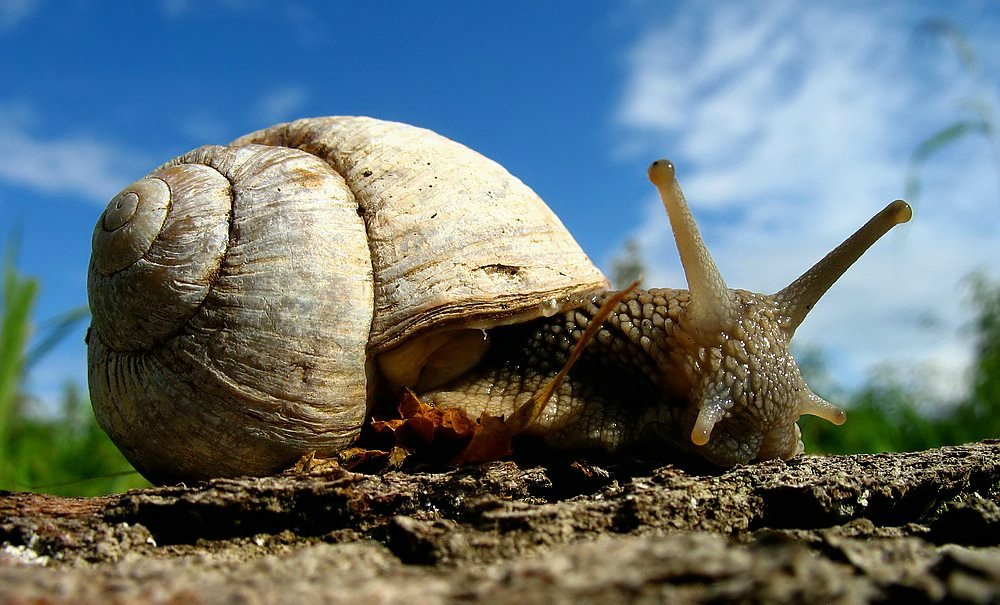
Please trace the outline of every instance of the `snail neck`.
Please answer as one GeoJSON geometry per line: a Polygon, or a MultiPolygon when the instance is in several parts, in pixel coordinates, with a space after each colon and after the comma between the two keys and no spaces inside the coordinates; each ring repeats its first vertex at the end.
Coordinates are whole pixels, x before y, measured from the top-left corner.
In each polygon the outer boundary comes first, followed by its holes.
{"type": "Polygon", "coordinates": [[[814,394],[805,383],[788,347],[790,335],[786,329],[780,299],[743,290],[730,290],[731,313],[728,321],[711,328],[690,314],[690,294],[682,290],[651,290],[638,292],[624,301],[613,323],[622,337],[640,345],[655,361],[660,376],[657,381],[671,396],[664,401],[677,408],[666,411],[671,421],[672,440],[714,462],[727,466],[748,461],[791,457],[803,450],[796,421],[803,414],[815,415],[840,425],[846,418],[843,411],[814,394]]]}
{"type": "MultiPolygon", "coordinates": [[[[706,330],[687,316],[690,296],[687,290],[654,289],[629,292],[606,321],[529,431],[559,448],[598,448],[612,451],[635,445],[652,454],[678,449],[693,451],[723,466],[756,459],[787,458],[801,451],[795,423],[802,412],[842,421],[842,412],[812,394],[803,381],[787,346],[788,340],[772,297],[739,290],[730,290],[740,318],[715,331],[706,330]]],[[[490,347],[481,362],[457,380],[421,394],[424,399],[442,407],[460,407],[471,415],[510,416],[544,386],[562,367],[603,302],[615,293],[607,292],[577,309],[523,324],[493,329],[489,332],[490,347]]]]}

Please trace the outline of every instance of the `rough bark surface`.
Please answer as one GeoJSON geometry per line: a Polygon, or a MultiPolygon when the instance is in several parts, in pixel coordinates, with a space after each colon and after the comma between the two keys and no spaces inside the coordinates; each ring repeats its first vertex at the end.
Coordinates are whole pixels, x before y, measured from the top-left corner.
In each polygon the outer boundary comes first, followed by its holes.
{"type": "Polygon", "coordinates": [[[141,490],[104,498],[70,499],[27,493],[0,492],[0,603],[186,603],[371,602],[702,602],[848,603],[890,601],[1000,602],[1000,440],[914,453],[800,458],[713,472],[627,462],[490,463],[478,467],[364,475],[331,466],[276,477],[211,481],[203,484],[141,490]]]}

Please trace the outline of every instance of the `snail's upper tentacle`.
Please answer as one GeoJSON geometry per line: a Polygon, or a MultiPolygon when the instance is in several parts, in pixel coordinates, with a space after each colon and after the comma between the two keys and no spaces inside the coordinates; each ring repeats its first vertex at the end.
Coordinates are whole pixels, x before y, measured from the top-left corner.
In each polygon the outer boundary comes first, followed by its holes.
{"type": "Polygon", "coordinates": [[[815,304],[840,276],[856,261],[861,257],[868,248],[895,226],[909,221],[912,216],[912,210],[908,204],[901,200],[894,200],[840,245],[815,264],[805,273],[772,297],[780,304],[786,332],[790,338],[815,304]]]}

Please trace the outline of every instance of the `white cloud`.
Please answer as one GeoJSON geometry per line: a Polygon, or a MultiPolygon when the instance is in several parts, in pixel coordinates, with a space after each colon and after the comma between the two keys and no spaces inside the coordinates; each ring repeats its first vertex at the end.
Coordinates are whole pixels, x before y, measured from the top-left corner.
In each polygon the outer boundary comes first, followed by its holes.
{"type": "Polygon", "coordinates": [[[14,29],[34,12],[38,4],[37,0],[0,0],[0,32],[10,31],[14,29]]]}
{"type": "Polygon", "coordinates": [[[187,0],[161,0],[161,7],[164,13],[171,18],[177,18],[187,13],[190,7],[190,2],[187,0]]]}
{"type": "Polygon", "coordinates": [[[257,104],[257,113],[262,124],[270,124],[287,120],[298,116],[296,115],[308,98],[308,91],[302,86],[287,86],[268,91],[257,104]]]}
{"type": "Polygon", "coordinates": [[[177,116],[177,127],[180,133],[191,141],[192,146],[208,144],[221,144],[233,138],[233,128],[228,119],[218,114],[215,108],[205,108],[177,116]]]}
{"type": "Polygon", "coordinates": [[[0,157],[5,158],[0,164],[0,182],[27,188],[46,193],[68,193],[103,205],[122,188],[142,165],[138,157],[108,142],[85,136],[63,136],[56,138],[39,137],[30,133],[26,110],[0,107],[0,157]]]}
{"type": "MultiPolygon", "coordinates": [[[[678,162],[679,176],[717,261],[732,286],[771,292],[785,285],[894,197],[901,196],[909,153],[920,141],[958,117],[958,100],[975,92],[1000,107],[996,78],[962,79],[940,49],[922,49],[913,43],[913,28],[922,16],[901,5],[840,5],[761,2],[723,5],[682,4],[666,23],[654,24],[639,36],[627,59],[627,79],[617,118],[626,134],[621,153],[648,158],[668,153],[678,162]]],[[[961,303],[964,276],[980,266],[993,271],[1000,248],[1000,185],[985,142],[969,140],[937,158],[925,174],[924,196],[917,202],[915,220],[881,242],[834,287],[801,328],[796,340],[829,349],[841,379],[856,384],[869,370],[885,362],[946,368],[955,381],[960,380],[971,349],[958,328],[969,315],[961,303]]],[[[647,251],[650,285],[684,284],[663,212],[651,194],[647,222],[637,232],[647,251]]]]}
{"type": "Polygon", "coordinates": [[[180,18],[197,11],[221,9],[240,12],[261,8],[266,4],[258,0],[222,0],[195,2],[188,0],[160,0],[161,8],[168,18],[180,18]]]}
{"type": "Polygon", "coordinates": [[[302,110],[309,97],[308,88],[290,85],[272,89],[260,94],[256,102],[249,103],[244,113],[238,116],[221,114],[215,107],[206,107],[179,117],[178,128],[183,135],[191,139],[193,145],[200,145],[212,143],[223,144],[249,131],[267,127],[277,123],[303,117],[302,110]]]}

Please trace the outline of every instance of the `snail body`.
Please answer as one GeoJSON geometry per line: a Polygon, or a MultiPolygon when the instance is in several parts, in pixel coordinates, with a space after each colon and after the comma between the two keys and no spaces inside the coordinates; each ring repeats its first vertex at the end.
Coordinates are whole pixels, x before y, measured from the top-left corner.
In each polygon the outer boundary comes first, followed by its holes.
{"type": "MultiPolygon", "coordinates": [[[[457,143],[420,128],[368,118],[336,117],[300,120],[247,135],[226,146],[204,146],[170,162],[125,189],[108,204],[95,229],[88,289],[93,319],[87,338],[91,397],[99,423],[141,473],[156,482],[276,472],[309,451],[330,454],[349,445],[372,410],[405,385],[435,405],[461,407],[470,413],[511,414],[559,369],[609,291],[608,283],[545,204],[526,186],[495,163],[457,143]]],[[[688,290],[641,290],[627,294],[529,431],[558,447],[618,448],[648,443],[694,451],[721,465],[796,455],[802,448],[795,421],[809,412],[842,423],[844,413],[808,391],[786,346],[807,311],[843,271],[889,227],[908,218],[908,206],[896,201],[790,287],[770,296],[727,288],[704,246],[667,162],[649,168],[669,213],[689,284],[688,290]]]]}

